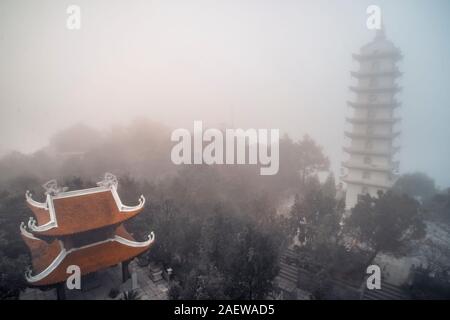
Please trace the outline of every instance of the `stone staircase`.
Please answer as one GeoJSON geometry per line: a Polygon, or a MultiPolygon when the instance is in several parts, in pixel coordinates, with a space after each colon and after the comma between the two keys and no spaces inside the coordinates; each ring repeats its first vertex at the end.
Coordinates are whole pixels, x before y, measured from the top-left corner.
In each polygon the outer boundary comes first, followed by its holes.
{"type": "Polygon", "coordinates": [[[283,279],[287,281],[289,281],[295,284],[296,286],[298,279],[298,267],[294,265],[289,264],[285,262],[281,262],[280,265],[280,272],[278,276],[283,279]]]}
{"type": "MultiPolygon", "coordinates": [[[[297,256],[293,250],[294,249],[287,249],[283,255],[280,262],[280,271],[275,280],[279,288],[283,290],[287,295],[292,297],[297,292],[297,299],[298,297],[298,291],[302,292],[301,296],[309,296],[308,290],[315,287],[315,279],[313,273],[298,266],[296,262],[297,256]]],[[[331,279],[334,286],[338,286],[348,291],[349,289],[356,293],[351,296],[359,297],[359,288],[352,283],[337,279],[331,279]]]]}
{"type": "MultiPolygon", "coordinates": [[[[297,256],[293,250],[288,248],[282,257],[280,264],[280,272],[278,278],[284,281],[290,282],[295,285],[299,284],[303,287],[307,288],[312,285],[314,281],[314,277],[312,273],[300,267],[295,263],[297,256]],[[290,260],[293,263],[289,263],[290,260]]],[[[334,278],[336,279],[331,279],[331,282],[335,285],[347,288],[354,291],[360,291],[360,283],[354,283],[341,279],[334,278]]]]}
{"type": "Polygon", "coordinates": [[[287,249],[281,258],[280,267],[280,271],[276,278],[275,277],[275,282],[280,289],[285,292],[285,293],[289,298],[293,298],[295,294],[297,288],[298,278],[299,269],[295,263],[288,263],[291,261],[293,262],[296,256],[292,249],[287,249]]]}
{"type": "MultiPolygon", "coordinates": [[[[409,295],[403,288],[386,282],[382,282],[381,289],[377,290],[370,290],[366,288],[365,283],[360,283],[350,282],[346,280],[337,278],[329,279],[333,285],[333,291],[339,292],[349,299],[374,300],[406,300],[411,299],[409,295]]],[[[275,280],[275,282],[279,288],[283,290],[290,298],[295,299],[295,292],[298,291],[298,285],[304,289],[308,290],[308,288],[314,285],[314,276],[309,272],[297,266],[295,262],[297,257],[293,249],[287,249],[283,255],[280,262],[280,271],[275,280]]],[[[330,292],[330,298],[335,299],[332,292],[330,292]]]]}
{"type": "Polygon", "coordinates": [[[407,300],[411,298],[407,292],[402,288],[382,281],[381,289],[376,289],[370,290],[366,288],[364,290],[361,299],[364,300],[407,300]]]}
{"type": "Polygon", "coordinates": [[[279,277],[288,281],[290,281],[296,284],[298,279],[298,267],[294,262],[296,258],[296,256],[293,250],[291,249],[287,249],[284,254],[281,258],[280,267],[280,272],[278,276],[279,277]]]}

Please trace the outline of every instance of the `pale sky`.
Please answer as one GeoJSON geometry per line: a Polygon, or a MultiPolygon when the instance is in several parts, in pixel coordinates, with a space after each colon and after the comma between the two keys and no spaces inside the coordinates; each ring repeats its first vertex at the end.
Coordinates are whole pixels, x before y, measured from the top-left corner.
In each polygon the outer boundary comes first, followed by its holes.
{"type": "Polygon", "coordinates": [[[404,88],[399,97],[403,104],[401,109],[400,168],[402,172],[421,171],[431,175],[441,187],[450,186],[450,2],[446,0],[353,1],[349,0],[272,1],[210,1],[126,1],[98,0],[44,1],[0,0],[0,154],[10,150],[31,152],[45,145],[54,132],[80,122],[103,129],[114,123],[127,123],[133,118],[145,116],[171,126],[192,129],[194,120],[202,120],[211,125],[233,122],[237,128],[277,128],[297,139],[307,132],[322,145],[336,173],[343,158],[344,119],[348,109],[345,102],[353,97],[347,87],[353,83],[349,72],[357,67],[350,56],[375,35],[366,28],[366,6],[373,4],[381,6],[388,37],[403,51],[404,59],[399,68],[405,73],[399,84],[404,88]],[[66,8],[72,4],[81,6],[81,30],[71,31],[66,28],[66,8]]]}

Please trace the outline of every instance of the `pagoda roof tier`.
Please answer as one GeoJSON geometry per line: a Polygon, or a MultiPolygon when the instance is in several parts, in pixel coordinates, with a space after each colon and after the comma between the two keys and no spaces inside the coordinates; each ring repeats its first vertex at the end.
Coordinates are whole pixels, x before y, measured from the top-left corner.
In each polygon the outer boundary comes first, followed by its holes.
{"type": "Polygon", "coordinates": [[[364,133],[345,132],[345,135],[350,138],[355,139],[371,139],[388,140],[393,139],[399,135],[401,133],[397,132],[388,134],[364,133]]]}
{"type": "Polygon", "coordinates": [[[148,236],[148,240],[141,242],[135,241],[122,225],[119,226],[112,237],[102,241],[79,247],[70,248],[65,248],[64,243],[56,239],[49,243],[36,237],[26,229],[25,225],[21,224],[21,230],[22,236],[31,251],[33,269],[26,272],[26,278],[29,284],[36,286],[43,286],[56,284],[66,281],[68,276],[67,272],[67,268],[72,265],[77,265],[80,269],[81,275],[85,275],[105,268],[113,266],[123,261],[129,260],[141,254],[150,248],[154,241],[155,237],[153,232],[148,236]]]}
{"type": "Polygon", "coordinates": [[[403,74],[396,68],[392,70],[378,71],[365,72],[357,71],[352,71],[351,74],[354,77],[358,79],[372,78],[375,77],[392,77],[396,78],[401,76],[403,74]]]}
{"type": "Polygon", "coordinates": [[[379,103],[365,102],[355,102],[347,101],[347,103],[350,107],[357,108],[396,108],[400,106],[400,103],[396,101],[390,102],[379,103]]]}
{"type": "Polygon", "coordinates": [[[370,186],[378,188],[388,189],[391,188],[391,184],[387,183],[383,183],[369,180],[365,180],[351,179],[346,176],[345,176],[341,178],[342,181],[348,184],[351,184],[363,186],[370,186]]]}
{"type": "Polygon", "coordinates": [[[396,50],[391,50],[393,51],[374,52],[366,53],[352,54],[353,59],[354,59],[361,62],[362,61],[367,61],[385,59],[391,59],[395,61],[401,60],[403,57],[400,51],[396,50]]]}
{"type": "Polygon", "coordinates": [[[370,87],[356,86],[352,86],[348,87],[354,92],[359,93],[395,93],[401,91],[401,87],[400,87],[396,85],[391,85],[393,86],[379,87],[370,87]]]}
{"type": "Polygon", "coordinates": [[[370,124],[393,124],[401,120],[401,119],[397,117],[393,118],[362,118],[360,117],[356,118],[352,118],[348,117],[346,118],[347,122],[354,124],[365,124],[369,123],[370,124]]]}
{"type": "Polygon", "coordinates": [[[388,173],[392,172],[395,168],[395,167],[391,165],[387,165],[383,166],[371,164],[357,163],[356,163],[348,161],[342,163],[342,166],[346,168],[364,170],[371,171],[384,172],[388,172],[388,173]]]}
{"type": "Polygon", "coordinates": [[[117,192],[117,183],[109,184],[105,184],[100,183],[99,187],[66,192],[47,192],[46,203],[39,203],[33,200],[29,192],[26,193],[26,198],[28,205],[34,213],[35,218],[30,218],[28,225],[30,232],[43,236],[60,236],[74,234],[100,228],[107,226],[119,224],[135,216],[143,209],[145,202],[145,198],[141,195],[139,199],[139,204],[135,206],[128,206],[123,204],[117,192]]]}
{"type": "Polygon", "coordinates": [[[30,208],[34,215],[39,225],[44,225],[50,222],[51,218],[48,206],[47,204],[49,195],[47,195],[47,197],[46,202],[43,203],[33,200],[29,191],[27,191],[25,195],[26,197],[27,202],[27,206],[30,208]]]}
{"type": "Polygon", "coordinates": [[[399,149],[399,147],[393,147],[391,150],[387,151],[370,150],[364,149],[359,149],[351,147],[344,147],[343,150],[348,153],[351,154],[369,155],[380,156],[390,156],[397,152],[399,149]]]}

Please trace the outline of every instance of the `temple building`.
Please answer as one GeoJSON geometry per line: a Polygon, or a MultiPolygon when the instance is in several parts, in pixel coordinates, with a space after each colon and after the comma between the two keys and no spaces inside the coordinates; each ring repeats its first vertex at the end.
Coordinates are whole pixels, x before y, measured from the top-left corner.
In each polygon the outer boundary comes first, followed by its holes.
{"type": "Polygon", "coordinates": [[[142,242],[137,241],[126,230],[123,223],[141,212],[145,203],[145,198],[141,195],[137,206],[128,206],[123,204],[117,192],[118,181],[114,175],[106,173],[103,181],[97,183],[98,187],[67,192],[65,188],[59,188],[55,180],[50,181],[44,185],[46,192],[46,200],[42,203],[33,200],[30,193],[26,191],[26,201],[34,216],[29,220],[27,225],[23,222],[20,227],[23,239],[31,251],[32,269],[26,272],[26,279],[31,286],[56,286],[58,290],[58,297],[63,299],[66,279],[72,274],[67,271],[69,266],[79,266],[81,275],[86,275],[121,263],[123,280],[129,279],[128,264],[132,259],[148,250],[154,241],[154,232],[150,233],[147,240],[142,242]]]}
{"type": "Polygon", "coordinates": [[[387,40],[383,28],[377,32],[374,40],[361,48],[359,53],[352,55],[359,66],[358,70],[350,73],[356,80],[356,85],[349,88],[355,93],[355,99],[347,104],[352,111],[350,116],[346,119],[350,129],[344,133],[349,140],[349,144],[343,150],[349,155],[348,159],[342,163],[343,173],[341,179],[346,185],[346,209],[350,210],[357,204],[359,194],[368,194],[376,197],[379,191],[385,191],[391,187],[395,181],[398,170],[398,161],[394,161],[394,154],[399,150],[395,143],[395,139],[399,134],[395,127],[399,119],[394,112],[400,104],[395,97],[400,88],[395,81],[401,74],[395,64],[403,58],[399,49],[395,47],[391,41],[387,40]]]}

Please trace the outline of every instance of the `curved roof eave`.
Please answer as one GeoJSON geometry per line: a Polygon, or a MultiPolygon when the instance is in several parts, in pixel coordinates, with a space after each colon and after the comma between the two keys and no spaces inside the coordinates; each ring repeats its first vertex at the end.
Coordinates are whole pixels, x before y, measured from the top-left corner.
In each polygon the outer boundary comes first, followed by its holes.
{"type": "Polygon", "coordinates": [[[63,243],[60,240],[61,250],[58,255],[43,271],[36,275],[31,275],[31,270],[27,270],[25,274],[26,279],[30,284],[34,284],[39,285],[39,283],[52,274],[65,259],[67,257],[72,253],[78,251],[92,247],[101,245],[108,242],[116,242],[122,245],[133,248],[141,248],[145,250],[149,248],[153,243],[155,239],[155,235],[153,231],[148,235],[148,239],[146,241],[140,242],[127,239],[120,236],[116,235],[112,238],[80,247],[67,250],[64,247],[63,243]]]}
{"type": "Polygon", "coordinates": [[[27,203],[33,207],[43,209],[48,210],[48,197],[46,198],[46,202],[42,203],[34,200],[33,198],[32,200],[32,195],[30,191],[28,189],[25,193],[25,195],[27,203]]]}

